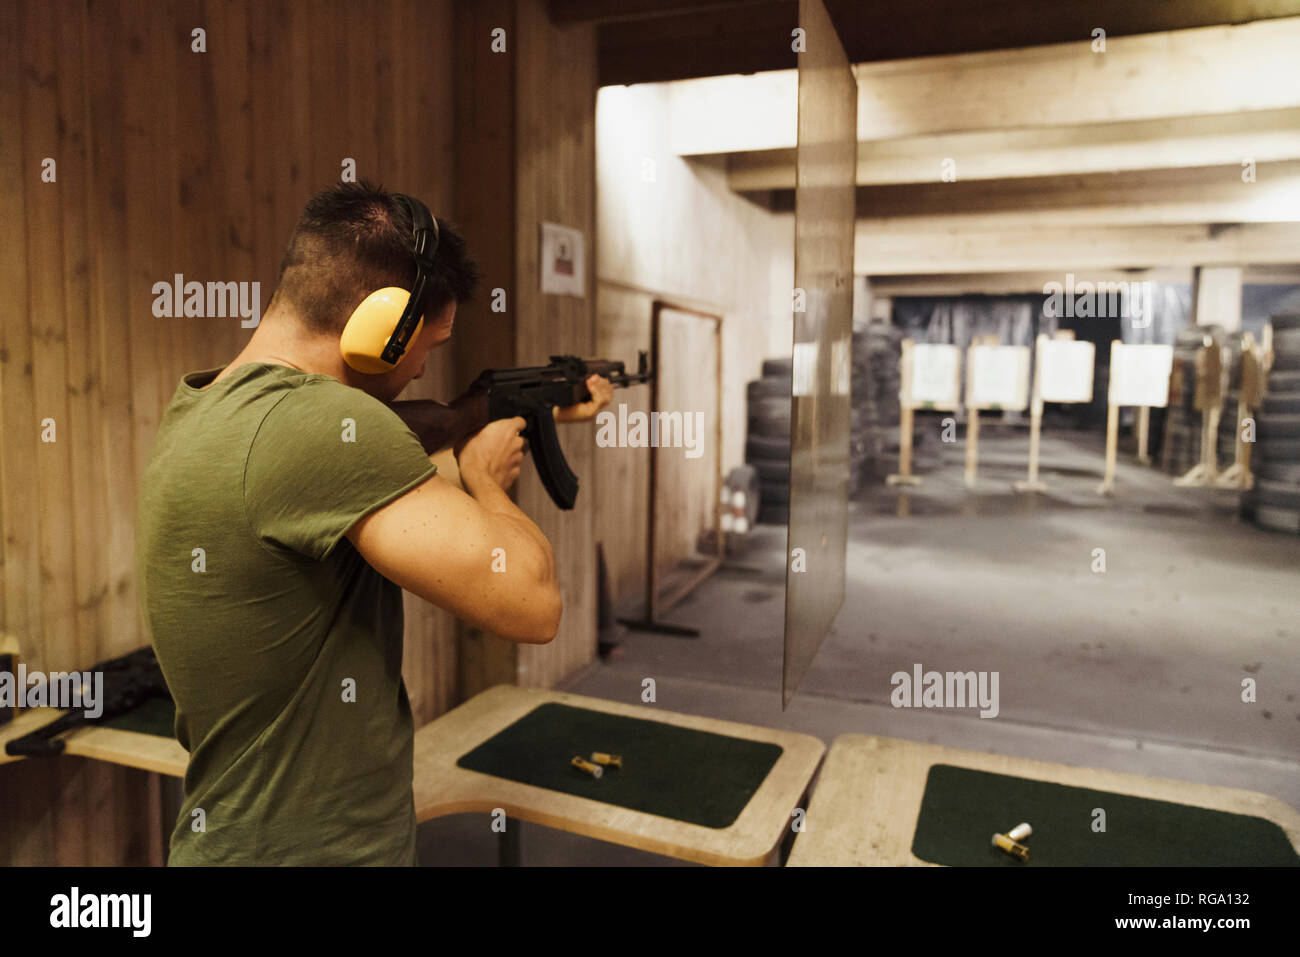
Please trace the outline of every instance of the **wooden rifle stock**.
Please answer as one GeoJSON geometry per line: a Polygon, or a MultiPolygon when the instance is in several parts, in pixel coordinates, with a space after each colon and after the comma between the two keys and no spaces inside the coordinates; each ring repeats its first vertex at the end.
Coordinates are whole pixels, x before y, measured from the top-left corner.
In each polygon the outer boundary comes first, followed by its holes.
{"type": "Polygon", "coordinates": [[[454,448],[490,423],[489,398],[486,393],[472,393],[461,397],[449,405],[428,399],[398,401],[390,403],[390,407],[419,438],[427,454],[431,455],[445,449],[454,448]]]}

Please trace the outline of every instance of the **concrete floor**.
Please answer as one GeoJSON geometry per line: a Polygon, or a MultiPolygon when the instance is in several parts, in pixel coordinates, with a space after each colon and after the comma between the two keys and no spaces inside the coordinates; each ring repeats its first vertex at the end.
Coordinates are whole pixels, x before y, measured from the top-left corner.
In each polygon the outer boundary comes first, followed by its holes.
{"type": "MultiPolygon", "coordinates": [[[[943,465],[907,494],[876,484],[852,503],[846,603],[787,712],[781,710],[785,527],[761,527],[737,561],[752,570],[723,569],[666,617],[701,629],[698,640],[622,631],[613,655],[569,684],[567,690],[617,700],[638,702],[643,677],[656,678],[658,707],[807,732],[828,742],[845,732],[869,733],[965,748],[1262,791],[1300,807],[1300,538],[1269,533],[1238,521],[1234,492],[1172,488],[1169,476],[1121,460],[1115,497],[1096,495],[1102,454],[1097,436],[1044,436],[1041,472],[1050,489],[1044,496],[1016,496],[1009,483],[1025,476],[1024,432],[983,432],[980,482],[973,492],[962,485],[963,446],[944,447],[943,465]],[[927,670],[1000,672],[1000,715],[982,720],[975,712],[892,708],[890,675],[919,663],[927,670]],[[1257,703],[1241,702],[1241,681],[1248,676],[1257,682],[1257,703]],[[1094,548],[1106,549],[1106,572],[1092,572],[1094,548]]],[[[421,828],[422,863],[492,864],[497,850],[485,816],[467,815],[428,823],[421,828]]],[[[530,826],[524,831],[523,861],[528,864],[671,864],[666,859],[530,826]]]]}

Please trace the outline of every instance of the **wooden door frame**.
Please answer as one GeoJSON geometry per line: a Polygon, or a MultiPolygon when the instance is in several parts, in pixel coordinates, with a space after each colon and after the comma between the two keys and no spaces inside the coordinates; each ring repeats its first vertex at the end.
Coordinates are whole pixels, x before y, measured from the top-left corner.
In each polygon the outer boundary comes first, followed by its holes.
{"type": "Polygon", "coordinates": [[[647,501],[647,560],[644,617],[640,619],[620,619],[621,623],[631,628],[689,637],[699,637],[698,629],[664,623],[658,619],[678,604],[722,565],[726,553],[721,531],[721,513],[719,499],[723,483],[723,418],[724,400],[722,384],[723,354],[723,316],[655,297],[652,304],[651,331],[651,368],[655,374],[651,382],[650,407],[651,415],[659,408],[661,353],[660,347],[661,313],[666,310],[684,313],[714,323],[716,408],[715,423],[715,471],[712,500],[714,512],[714,540],[717,545],[717,554],[710,557],[702,569],[675,588],[671,594],[661,598],[658,563],[656,553],[657,539],[656,534],[658,471],[658,449],[651,446],[647,501]]]}

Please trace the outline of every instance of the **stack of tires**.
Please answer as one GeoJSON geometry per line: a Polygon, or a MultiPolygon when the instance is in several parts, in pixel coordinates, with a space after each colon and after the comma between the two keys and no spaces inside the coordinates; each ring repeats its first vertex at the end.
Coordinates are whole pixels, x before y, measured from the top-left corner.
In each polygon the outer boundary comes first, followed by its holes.
{"type": "Polygon", "coordinates": [[[759,495],[758,523],[785,524],[789,518],[790,483],[792,358],[777,358],[763,361],[762,378],[748,383],[747,390],[748,415],[745,460],[757,472],[759,495]]]}
{"type": "MultiPolygon", "coordinates": [[[[856,491],[868,482],[874,471],[887,472],[892,468],[886,457],[898,458],[898,446],[900,369],[902,332],[886,323],[873,323],[852,334],[849,466],[850,491],[856,491]]],[[[792,359],[787,357],[764,360],[761,379],[747,383],[748,423],[745,461],[757,470],[760,493],[759,522],[783,523],[788,522],[792,372],[792,359]]]]}
{"type": "Polygon", "coordinates": [[[853,333],[851,390],[852,410],[850,459],[852,485],[855,490],[865,484],[874,467],[887,472],[881,461],[890,448],[897,454],[898,443],[901,331],[885,323],[873,323],[853,333]]]}
{"type": "Polygon", "coordinates": [[[1272,316],[1274,361],[1267,382],[1266,392],[1257,420],[1257,442],[1253,464],[1255,483],[1253,498],[1256,523],[1264,528],[1300,534],[1300,314],[1272,316]]]}

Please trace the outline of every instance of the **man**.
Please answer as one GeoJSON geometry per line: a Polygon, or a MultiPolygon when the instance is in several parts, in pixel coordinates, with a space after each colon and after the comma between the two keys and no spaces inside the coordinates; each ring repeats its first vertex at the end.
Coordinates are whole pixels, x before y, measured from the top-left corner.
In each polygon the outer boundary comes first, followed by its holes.
{"type": "MultiPolygon", "coordinates": [[[[440,478],[417,438],[386,404],[423,373],[427,354],[450,337],[457,305],[472,296],[478,276],[461,237],[440,220],[422,325],[401,360],[385,373],[359,373],[342,358],[339,337],[356,306],[384,286],[411,290],[416,276],[411,206],[365,183],[338,185],[311,198],[289,242],[274,297],[246,348],[224,368],[186,374],[164,416],[142,484],[137,523],[137,576],[154,647],[177,706],[176,736],[190,754],[182,811],[171,838],[169,864],[416,864],[413,794],[413,722],[402,678],[402,588],[494,633],[520,642],[545,643],[555,636],[562,610],[551,547],[541,531],[508,497],[523,455],[522,418],[493,422],[456,450],[462,489],[440,478]],[[492,552],[505,548],[506,572],[492,571],[492,552]]],[[[561,420],[588,419],[610,399],[608,382],[592,377],[593,401],[558,412],[561,420]]]]}

